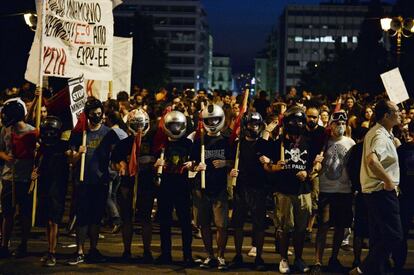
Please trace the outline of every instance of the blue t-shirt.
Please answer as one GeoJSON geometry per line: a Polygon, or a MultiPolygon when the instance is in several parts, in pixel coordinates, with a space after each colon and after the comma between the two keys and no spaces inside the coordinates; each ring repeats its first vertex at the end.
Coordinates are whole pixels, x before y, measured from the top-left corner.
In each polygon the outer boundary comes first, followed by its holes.
{"type": "MultiPolygon", "coordinates": [[[[87,132],[87,139],[86,144],[87,150],[85,160],[84,183],[91,184],[98,184],[102,176],[102,171],[100,171],[100,163],[102,155],[102,149],[97,150],[103,139],[106,135],[111,129],[105,126],[106,125],[102,125],[99,129],[92,131],[88,129],[87,132]]],[[[82,133],[76,133],[71,136],[69,143],[71,148],[77,151],[82,144],[82,133]]],[[[76,167],[75,173],[76,177],[74,181],[79,182],[80,168],[81,161],[79,160],[76,167]]]]}

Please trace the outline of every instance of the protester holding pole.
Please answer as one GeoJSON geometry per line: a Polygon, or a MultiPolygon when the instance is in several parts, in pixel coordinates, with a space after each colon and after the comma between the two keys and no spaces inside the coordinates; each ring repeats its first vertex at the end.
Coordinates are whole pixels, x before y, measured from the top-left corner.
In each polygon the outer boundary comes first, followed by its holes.
{"type": "MultiPolygon", "coordinates": [[[[191,246],[192,240],[191,209],[191,188],[188,182],[186,170],[191,167],[191,162],[189,162],[189,157],[192,143],[188,138],[184,137],[187,125],[187,120],[184,114],[178,111],[172,111],[165,114],[163,118],[162,129],[167,138],[161,148],[165,149],[165,158],[158,158],[154,165],[156,170],[163,166],[163,172],[160,176],[160,182],[158,204],[160,222],[161,254],[156,260],[156,264],[172,264],[172,258],[171,252],[172,248],[171,237],[172,217],[173,211],[175,208],[181,229],[182,239],[183,260],[185,265],[189,266],[193,265],[192,250],[191,246]]],[[[157,154],[159,154],[160,149],[158,148],[157,154]]]]}
{"type": "Polygon", "coordinates": [[[203,189],[200,182],[196,183],[194,195],[194,206],[197,210],[197,223],[201,228],[201,233],[207,254],[206,259],[201,263],[200,267],[205,268],[211,268],[215,263],[212,241],[212,237],[211,222],[213,218],[217,228],[218,262],[218,268],[221,270],[228,269],[224,257],[225,248],[227,241],[228,207],[227,180],[227,168],[234,163],[230,159],[230,147],[227,139],[221,135],[221,130],[225,124],[224,112],[222,108],[215,104],[210,104],[203,109],[202,114],[204,128],[207,134],[204,139],[205,153],[205,163],[202,162],[200,151],[200,140],[195,140],[193,149],[191,155],[191,160],[198,165],[193,166],[193,170],[199,172],[204,170],[206,174],[206,178],[205,189],[203,189]]]}
{"type": "Polygon", "coordinates": [[[263,164],[265,170],[271,173],[275,173],[275,180],[272,182],[276,209],[275,210],[275,226],[279,236],[281,260],[279,266],[279,272],[285,274],[290,272],[288,257],[289,238],[292,236],[295,250],[295,257],[294,266],[297,271],[303,273],[309,271],[309,267],[305,263],[302,258],[304,240],[307,223],[311,213],[311,186],[308,180],[308,176],[312,168],[312,161],[309,157],[309,144],[303,135],[306,122],[306,116],[302,108],[294,106],[285,112],[283,119],[284,139],[272,142],[267,153],[269,160],[263,164]],[[282,141],[284,145],[281,146],[282,141]]]}
{"type": "Polygon", "coordinates": [[[80,176],[74,178],[77,180],[76,193],[76,230],[77,252],[74,258],[68,261],[68,265],[76,265],[85,261],[84,252],[84,244],[89,230],[90,242],[90,250],[88,256],[88,262],[101,262],[106,260],[97,249],[99,226],[105,210],[107,192],[106,180],[99,168],[101,161],[98,148],[101,142],[110,129],[102,124],[103,110],[103,105],[97,98],[89,97],[85,105],[84,112],[88,123],[86,131],[86,138],[80,136],[78,132],[74,132],[69,140],[69,144],[71,149],[72,161],[75,165],[75,173],[80,176]],[[78,161],[83,153],[85,155],[84,176],[81,182],[82,168],[78,161]],[[86,139],[86,146],[82,145],[81,139],[86,139]]]}
{"type": "Polygon", "coordinates": [[[19,98],[14,98],[6,101],[1,111],[3,127],[0,133],[0,158],[5,161],[1,174],[2,186],[1,200],[3,217],[3,223],[2,242],[0,252],[0,258],[6,258],[10,256],[9,247],[9,242],[13,228],[16,205],[19,205],[20,222],[22,230],[21,237],[21,242],[14,254],[17,257],[24,257],[27,253],[27,242],[29,237],[31,225],[32,197],[28,192],[31,180],[31,173],[34,161],[34,152],[36,144],[36,133],[35,128],[30,125],[25,123],[24,119],[27,113],[26,107],[23,101],[19,98]]]}
{"type": "Polygon", "coordinates": [[[119,189],[118,200],[121,212],[122,225],[121,229],[124,247],[122,258],[126,261],[131,260],[131,247],[133,232],[133,223],[135,216],[135,209],[137,208],[139,219],[142,223],[142,236],[144,248],[143,263],[152,263],[153,259],[151,250],[152,228],[152,224],[151,215],[155,197],[156,189],[153,180],[154,174],[153,165],[156,159],[153,153],[151,152],[153,135],[154,131],[150,131],[150,123],[148,114],[143,109],[132,109],[128,115],[127,120],[127,125],[130,133],[129,137],[119,142],[114,149],[111,158],[112,164],[121,177],[121,184],[119,189]]]}
{"type": "Polygon", "coordinates": [[[42,122],[40,126],[40,146],[37,157],[39,163],[32,173],[32,180],[38,180],[39,188],[39,220],[42,225],[46,224],[47,229],[46,236],[48,243],[48,251],[41,259],[44,265],[50,267],[55,266],[56,262],[56,253],[58,226],[61,223],[64,211],[66,191],[67,191],[69,173],[67,159],[65,154],[68,148],[68,141],[61,138],[62,134],[62,122],[58,117],[48,116],[42,122]]]}
{"type": "Polygon", "coordinates": [[[234,237],[236,252],[236,256],[234,257],[230,267],[234,269],[243,265],[242,249],[243,239],[243,227],[249,212],[252,218],[253,233],[253,237],[256,249],[255,269],[259,271],[264,271],[265,267],[264,262],[261,256],[263,248],[266,211],[266,174],[261,163],[259,158],[262,156],[266,149],[266,141],[261,138],[261,134],[264,128],[264,122],[261,116],[258,112],[250,112],[244,116],[242,121],[241,136],[237,146],[239,150],[239,169],[232,168],[230,174],[233,178],[237,178],[237,183],[234,187],[234,199],[232,219],[232,225],[235,229],[234,233],[234,237]]]}

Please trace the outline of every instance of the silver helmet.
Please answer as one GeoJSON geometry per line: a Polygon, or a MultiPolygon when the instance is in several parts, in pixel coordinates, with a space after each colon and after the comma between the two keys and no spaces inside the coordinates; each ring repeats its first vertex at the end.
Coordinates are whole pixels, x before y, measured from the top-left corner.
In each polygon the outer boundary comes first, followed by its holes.
{"type": "Polygon", "coordinates": [[[178,139],[182,137],[185,133],[186,132],[187,120],[185,116],[182,112],[176,111],[171,111],[164,116],[164,130],[168,137],[175,139],[178,139]]]}
{"type": "Polygon", "coordinates": [[[133,109],[128,113],[127,120],[127,124],[130,129],[135,133],[139,131],[142,131],[142,135],[145,135],[148,131],[150,127],[150,120],[148,114],[142,109],[133,109]]]}
{"type": "Polygon", "coordinates": [[[209,104],[208,106],[203,109],[202,114],[203,122],[205,130],[209,133],[214,134],[218,133],[224,126],[225,122],[225,115],[223,110],[219,105],[213,104],[209,104]]]}

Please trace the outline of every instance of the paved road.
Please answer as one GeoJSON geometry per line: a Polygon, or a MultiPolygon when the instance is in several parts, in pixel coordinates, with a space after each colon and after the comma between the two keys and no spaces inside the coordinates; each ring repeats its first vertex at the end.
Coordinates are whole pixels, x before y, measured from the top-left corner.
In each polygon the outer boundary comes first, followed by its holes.
{"type": "MultiPolygon", "coordinates": [[[[47,268],[42,266],[39,260],[43,253],[46,249],[47,245],[43,232],[41,228],[36,228],[33,233],[33,236],[29,243],[30,256],[22,259],[6,259],[0,260],[0,274],[73,274],[77,273],[130,274],[216,274],[223,273],[213,269],[207,271],[197,268],[185,269],[180,265],[181,257],[181,244],[179,231],[175,229],[173,239],[173,258],[177,265],[169,266],[141,265],[136,262],[128,263],[122,263],[119,258],[122,253],[122,242],[120,234],[113,234],[109,233],[109,228],[103,228],[103,234],[106,238],[100,241],[99,248],[104,255],[108,256],[108,262],[104,264],[84,264],[74,267],[67,266],[64,261],[75,251],[74,244],[74,238],[65,235],[63,229],[59,240],[58,257],[58,262],[56,266],[52,268],[47,268]]],[[[277,264],[279,260],[279,256],[274,253],[274,240],[272,232],[273,228],[270,226],[266,232],[266,238],[263,258],[267,264],[268,272],[255,272],[252,268],[253,259],[244,255],[244,259],[247,263],[246,267],[242,269],[226,271],[229,274],[277,274],[277,264]]],[[[410,240],[409,247],[408,261],[406,274],[414,274],[414,240],[410,240]]],[[[204,257],[202,241],[199,239],[194,239],[193,244],[193,258],[204,257]]],[[[134,235],[133,252],[135,257],[142,255],[143,248],[141,239],[139,235],[134,235]]],[[[304,260],[310,264],[313,263],[314,243],[307,243],[304,252],[304,260]]],[[[340,257],[341,262],[346,266],[350,267],[353,259],[352,251],[345,251],[341,250],[340,257]]],[[[158,227],[155,227],[154,232],[153,248],[155,257],[159,254],[160,246],[158,227]]],[[[231,260],[235,253],[232,236],[230,237],[226,257],[227,261],[231,260]]],[[[244,244],[244,251],[246,254],[249,249],[250,237],[246,237],[244,244]]],[[[327,248],[324,260],[327,263],[331,248],[327,248]]],[[[16,247],[18,243],[16,237],[12,239],[12,247],[16,247]]],[[[332,234],[330,233],[328,243],[330,243],[332,234]]],[[[247,236],[251,232],[247,230],[247,236]]],[[[333,274],[327,272],[323,274],[333,274]]],[[[365,256],[366,250],[363,251],[365,256]]]]}

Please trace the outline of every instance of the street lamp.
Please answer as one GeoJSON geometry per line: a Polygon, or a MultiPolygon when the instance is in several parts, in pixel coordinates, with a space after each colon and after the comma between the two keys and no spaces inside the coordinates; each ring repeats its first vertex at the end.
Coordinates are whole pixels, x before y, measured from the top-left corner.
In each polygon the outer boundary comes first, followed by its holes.
{"type": "Polygon", "coordinates": [[[36,30],[37,22],[37,15],[32,13],[27,13],[23,14],[25,22],[30,28],[33,32],[34,31],[36,30]]]}
{"type": "Polygon", "coordinates": [[[396,36],[397,40],[397,57],[399,60],[399,57],[401,53],[401,43],[402,37],[406,37],[407,38],[411,36],[414,32],[414,20],[411,18],[404,19],[400,16],[396,17],[390,18],[382,18],[380,19],[381,27],[385,32],[389,32],[390,36],[392,37],[396,36]]]}

